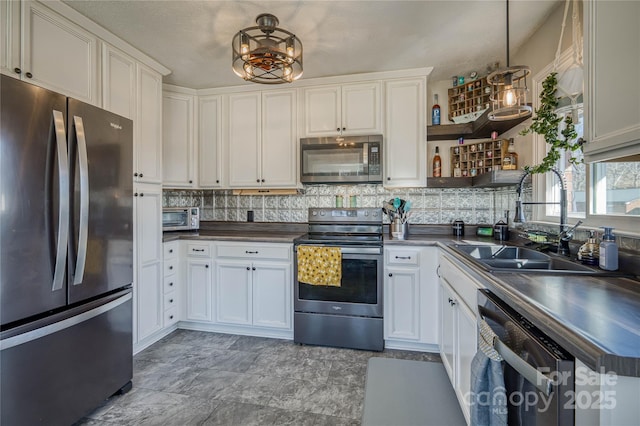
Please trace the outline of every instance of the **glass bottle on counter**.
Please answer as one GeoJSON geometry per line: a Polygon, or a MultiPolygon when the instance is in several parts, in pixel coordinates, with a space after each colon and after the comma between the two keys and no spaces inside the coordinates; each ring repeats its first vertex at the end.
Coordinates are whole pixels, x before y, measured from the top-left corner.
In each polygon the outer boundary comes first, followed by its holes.
{"type": "Polygon", "coordinates": [[[506,156],[503,160],[503,170],[518,170],[518,155],[515,150],[514,142],[513,138],[509,139],[509,143],[506,156]]]}
{"type": "Polygon", "coordinates": [[[433,177],[441,177],[441,158],[439,154],[439,148],[437,145],[435,148],[435,154],[433,158],[433,177]]]}

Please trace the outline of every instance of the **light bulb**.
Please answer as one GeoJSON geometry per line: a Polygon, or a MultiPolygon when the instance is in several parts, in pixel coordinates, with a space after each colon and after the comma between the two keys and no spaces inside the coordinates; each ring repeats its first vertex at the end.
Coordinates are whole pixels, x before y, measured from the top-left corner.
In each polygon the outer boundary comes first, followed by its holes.
{"type": "Polygon", "coordinates": [[[253,66],[249,63],[245,63],[243,67],[245,72],[245,76],[244,77],[245,79],[249,79],[253,77],[253,66]]]}
{"type": "Polygon", "coordinates": [[[504,98],[504,106],[511,107],[515,105],[517,100],[517,97],[515,91],[512,87],[510,87],[505,91],[504,98]]]}

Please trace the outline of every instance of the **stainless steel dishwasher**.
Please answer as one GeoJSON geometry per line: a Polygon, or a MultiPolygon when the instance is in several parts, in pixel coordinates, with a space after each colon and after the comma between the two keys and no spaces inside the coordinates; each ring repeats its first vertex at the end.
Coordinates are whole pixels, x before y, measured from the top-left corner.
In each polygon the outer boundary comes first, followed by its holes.
{"type": "Polygon", "coordinates": [[[573,406],[574,396],[574,358],[529,321],[488,290],[478,290],[478,320],[485,321],[496,335],[490,343],[503,359],[503,367],[509,426],[531,425],[557,426],[574,425],[575,411],[573,406]]]}

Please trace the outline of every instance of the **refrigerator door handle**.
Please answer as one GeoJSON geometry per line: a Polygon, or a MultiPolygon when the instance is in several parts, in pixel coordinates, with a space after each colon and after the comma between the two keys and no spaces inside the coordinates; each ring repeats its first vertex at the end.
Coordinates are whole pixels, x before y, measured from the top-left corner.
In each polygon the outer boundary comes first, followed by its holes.
{"type": "Polygon", "coordinates": [[[78,248],[73,285],[78,285],[82,283],[84,275],[85,265],[87,252],[89,199],[89,188],[88,165],[87,149],[86,138],[82,118],[78,116],[74,116],[74,125],[78,143],[78,151],[80,175],[80,198],[79,227],[78,248]]]}
{"type": "Polygon", "coordinates": [[[64,117],[61,111],[53,110],[53,116],[52,116],[55,132],[58,162],[59,196],[58,232],[56,256],[52,286],[52,292],[63,288],[66,265],[66,258],[69,233],[70,198],[68,157],[64,117]]]}

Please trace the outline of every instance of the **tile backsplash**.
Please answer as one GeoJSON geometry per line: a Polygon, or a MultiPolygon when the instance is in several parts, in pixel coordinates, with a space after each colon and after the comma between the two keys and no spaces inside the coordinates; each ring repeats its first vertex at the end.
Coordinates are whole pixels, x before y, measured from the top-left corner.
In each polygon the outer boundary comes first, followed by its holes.
{"type": "Polygon", "coordinates": [[[350,196],[356,196],[357,207],[382,207],[384,201],[396,197],[411,201],[413,213],[409,221],[415,224],[444,224],[460,218],[468,223],[487,223],[492,224],[504,216],[505,209],[513,212],[516,196],[514,187],[492,188],[412,188],[388,189],[378,184],[359,185],[306,185],[300,195],[235,195],[229,190],[214,191],[210,190],[164,190],[163,195],[163,207],[188,206],[200,206],[202,220],[229,221],[246,221],[247,211],[253,210],[255,222],[306,222],[308,207],[335,207],[336,195],[344,196],[346,206],[350,196]]]}

